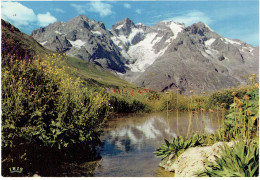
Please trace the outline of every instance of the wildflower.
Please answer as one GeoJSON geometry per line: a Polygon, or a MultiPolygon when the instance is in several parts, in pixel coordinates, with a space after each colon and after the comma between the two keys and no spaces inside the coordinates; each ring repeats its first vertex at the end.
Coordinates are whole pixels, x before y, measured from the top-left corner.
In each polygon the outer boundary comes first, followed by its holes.
{"type": "Polygon", "coordinates": [[[259,87],[258,83],[255,83],[255,87],[259,88],[259,87]]]}
{"type": "Polygon", "coordinates": [[[169,92],[167,91],[164,93],[169,94],[169,92]]]}
{"type": "Polygon", "coordinates": [[[242,112],[242,108],[240,106],[239,111],[242,112]]]}
{"type": "Polygon", "coordinates": [[[195,92],[192,90],[191,89],[190,94],[193,94],[195,92]]]}
{"type": "Polygon", "coordinates": [[[238,123],[238,128],[240,128],[244,126],[240,123],[239,125],[238,123]]]}
{"type": "Polygon", "coordinates": [[[224,103],[222,103],[221,106],[222,107],[226,104],[224,103]]]}
{"type": "Polygon", "coordinates": [[[236,93],[235,91],[231,93],[233,94],[231,95],[236,96],[237,92],[236,93]]]}
{"type": "Polygon", "coordinates": [[[214,112],[214,110],[210,109],[209,108],[209,112],[214,112]]]}
{"type": "Polygon", "coordinates": [[[113,89],[115,90],[112,92],[116,93],[117,91],[117,89],[113,89]]]}
{"type": "Polygon", "coordinates": [[[247,95],[244,96],[245,101],[247,101],[251,98],[247,95]]]}
{"type": "Polygon", "coordinates": [[[248,110],[246,113],[247,116],[250,116],[252,113],[252,111],[248,110]]]}
{"type": "Polygon", "coordinates": [[[256,117],[252,116],[254,117],[251,117],[251,120],[254,121],[256,120],[256,117]]]}
{"type": "Polygon", "coordinates": [[[201,108],[201,111],[205,111],[205,109],[203,108],[201,108]]]}
{"type": "Polygon", "coordinates": [[[203,92],[201,93],[205,95],[206,93],[207,92],[203,92]]]}
{"type": "Polygon", "coordinates": [[[241,108],[243,104],[241,101],[237,106],[239,108],[241,108]]]}
{"type": "Polygon", "coordinates": [[[215,104],[219,105],[221,103],[218,102],[215,104]]]}

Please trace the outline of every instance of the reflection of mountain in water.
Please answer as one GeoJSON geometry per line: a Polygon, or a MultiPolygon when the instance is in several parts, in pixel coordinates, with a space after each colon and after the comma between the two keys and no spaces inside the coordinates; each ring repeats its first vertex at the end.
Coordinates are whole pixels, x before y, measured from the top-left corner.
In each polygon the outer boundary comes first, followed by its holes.
{"type": "Polygon", "coordinates": [[[198,114],[180,113],[178,115],[178,123],[179,127],[177,129],[177,116],[176,112],[169,113],[168,122],[166,117],[166,113],[159,113],[147,115],[128,117],[123,117],[114,119],[108,122],[106,127],[102,138],[104,143],[103,149],[105,154],[117,154],[121,152],[127,152],[131,151],[140,150],[145,146],[152,146],[156,149],[163,141],[165,137],[167,139],[171,139],[179,135],[186,136],[188,129],[190,118],[192,118],[190,128],[191,132],[195,132],[197,131],[209,133],[213,133],[215,128],[213,127],[212,120],[207,115],[203,114],[202,115],[198,114]]]}
{"type": "Polygon", "coordinates": [[[137,149],[139,150],[145,145],[149,142],[163,139],[165,137],[175,137],[176,135],[173,129],[171,129],[165,120],[161,117],[156,116],[152,116],[152,117],[147,118],[144,122],[137,125],[138,124],[131,124],[124,126],[125,127],[115,129],[111,131],[107,134],[106,139],[107,143],[109,143],[115,146],[115,148],[127,152],[133,149],[137,149]]]}

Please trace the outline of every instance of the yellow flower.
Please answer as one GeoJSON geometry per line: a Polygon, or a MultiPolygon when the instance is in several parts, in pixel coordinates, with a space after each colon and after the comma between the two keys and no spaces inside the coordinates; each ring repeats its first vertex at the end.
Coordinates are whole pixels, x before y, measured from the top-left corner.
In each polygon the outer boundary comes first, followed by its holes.
{"type": "Polygon", "coordinates": [[[233,97],[234,96],[238,93],[234,91],[235,92],[232,92],[233,97]]]}
{"type": "Polygon", "coordinates": [[[254,121],[256,120],[256,117],[252,116],[254,117],[251,117],[251,120],[254,121]]]}
{"type": "Polygon", "coordinates": [[[251,113],[252,115],[252,110],[251,112],[250,110],[246,112],[246,114],[248,117],[251,113]]]}
{"type": "Polygon", "coordinates": [[[244,96],[245,101],[247,101],[251,98],[247,95],[244,96]]]}

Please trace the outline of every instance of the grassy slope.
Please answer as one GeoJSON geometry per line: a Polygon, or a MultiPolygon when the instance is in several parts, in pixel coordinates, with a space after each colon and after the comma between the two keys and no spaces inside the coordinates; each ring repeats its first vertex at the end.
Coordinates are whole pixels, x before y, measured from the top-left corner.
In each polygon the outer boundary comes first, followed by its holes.
{"type": "MultiPolygon", "coordinates": [[[[77,58],[66,56],[65,59],[67,65],[77,70],[76,76],[79,76],[83,80],[94,86],[100,86],[116,88],[123,86],[129,87],[130,88],[134,88],[135,86],[121,79],[109,72],[96,65],[82,60],[77,58]]],[[[9,23],[2,20],[2,31],[4,35],[8,45],[9,51],[15,50],[12,52],[15,53],[16,49],[13,48],[19,43],[19,51],[24,51],[23,55],[27,49],[30,56],[34,56],[39,55],[43,60],[44,57],[54,53],[57,53],[43,47],[36,41],[31,37],[27,35],[20,31],[9,23]]]]}
{"type": "Polygon", "coordinates": [[[100,86],[117,88],[123,86],[129,87],[130,88],[134,88],[135,86],[119,78],[115,75],[107,71],[96,65],[82,60],[77,58],[67,56],[65,60],[69,66],[74,68],[77,69],[77,76],[81,77],[81,79],[86,81],[91,84],[100,86]]]}

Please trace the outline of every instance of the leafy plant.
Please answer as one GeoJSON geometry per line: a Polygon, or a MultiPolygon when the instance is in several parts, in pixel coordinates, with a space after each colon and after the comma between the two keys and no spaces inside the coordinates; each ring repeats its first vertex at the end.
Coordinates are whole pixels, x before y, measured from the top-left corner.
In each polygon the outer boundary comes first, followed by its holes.
{"type": "Polygon", "coordinates": [[[251,140],[249,141],[240,141],[236,143],[235,143],[234,147],[230,147],[225,144],[222,148],[221,157],[219,157],[215,156],[216,160],[216,162],[207,162],[207,165],[205,170],[197,173],[198,176],[221,177],[257,177],[259,174],[259,143],[251,140]]]}
{"type": "Polygon", "coordinates": [[[204,145],[203,136],[199,135],[195,133],[191,138],[184,138],[181,136],[176,137],[178,138],[174,138],[172,143],[165,139],[165,144],[164,144],[153,153],[155,153],[157,157],[162,157],[160,158],[164,159],[172,154],[176,157],[178,156],[187,149],[191,147],[200,146],[204,145]]]}

